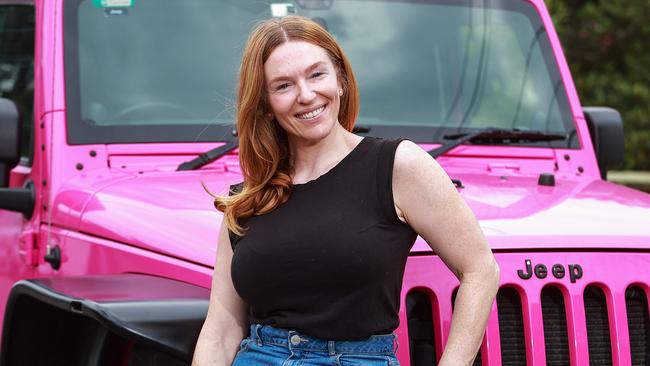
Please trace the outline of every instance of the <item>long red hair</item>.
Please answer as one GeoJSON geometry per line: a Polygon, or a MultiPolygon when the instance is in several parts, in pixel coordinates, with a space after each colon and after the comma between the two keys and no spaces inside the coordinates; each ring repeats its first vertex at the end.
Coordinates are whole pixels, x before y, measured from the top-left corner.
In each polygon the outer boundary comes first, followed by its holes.
{"type": "Polygon", "coordinates": [[[236,123],[239,140],[239,160],[244,179],[242,191],[231,196],[215,197],[215,207],[224,213],[227,227],[236,234],[244,235],[245,228],[239,225],[238,219],[268,213],[288,200],[292,187],[291,175],[292,171],[290,151],[286,133],[270,113],[265,85],[264,64],[275,48],[288,41],[305,41],[323,48],[327,53],[336,69],[343,92],[340,102],[338,121],[346,130],[351,131],[359,111],[359,101],[358,88],[348,59],[336,40],[322,26],[307,18],[298,16],[288,16],[278,19],[271,19],[259,23],[249,36],[244,52],[240,69],[237,99],[236,123]]]}

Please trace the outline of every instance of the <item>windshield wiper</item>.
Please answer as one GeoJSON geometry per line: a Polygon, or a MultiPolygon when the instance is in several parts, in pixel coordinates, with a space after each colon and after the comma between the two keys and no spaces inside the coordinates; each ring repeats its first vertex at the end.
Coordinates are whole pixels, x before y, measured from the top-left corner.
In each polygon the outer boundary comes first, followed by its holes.
{"type": "Polygon", "coordinates": [[[552,134],[539,131],[524,131],[517,129],[505,129],[490,128],[469,133],[463,133],[444,135],[444,138],[452,140],[435,149],[429,151],[430,155],[436,158],[444,154],[462,144],[469,141],[478,140],[486,140],[492,142],[512,142],[516,143],[525,142],[551,141],[566,140],[568,136],[560,134],[552,134]]]}
{"type": "Polygon", "coordinates": [[[216,160],[237,148],[238,146],[238,139],[233,139],[235,140],[230,141],[225,144],[201,154],[196,158],[182,163],[177,167],[176,171],[191,170],[195,170],[200,168],[216,160]]]}
{"type": "MultiPolygon", "coordinates": [[[[238,139],[230,141],[225,144],[201,154],[197,157],[191,160],[182,163],[177,167],[176,171],[195,170],[200,168],[216,160],[232,151],[238,147],[238,139]]],[[[371,128],[364,125],[358,125],[354,127],[352,132],[357,133],[366,133],[370,132],[371,128]]]]}
{"type": "MultiPolygon", "coordinates": [[[[177,167],[176,171],[195,170],[200,168],[216,160],[232,151],[238,147],[238,139],[230,141],[225,144],[201,154],[197,157],[191,160],[182,163],[177,167]]],[[[370,127],[363,125],[359,125],[354,127],[352,132],[357,133],[366,133],[370,132],[370,127]]]]}

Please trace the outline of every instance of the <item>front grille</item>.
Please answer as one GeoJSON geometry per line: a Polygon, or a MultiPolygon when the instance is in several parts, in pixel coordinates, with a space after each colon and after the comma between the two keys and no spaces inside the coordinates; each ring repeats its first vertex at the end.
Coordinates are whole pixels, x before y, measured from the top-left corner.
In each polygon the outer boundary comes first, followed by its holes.
{"type": "MultiPolygon", "coordinates": [[[[504,285],[500,288],[488,324],[484,346],[477,356],[474,365],[524,365],[531,364],[550,365],[650,365],[650,306],[648,293],[650,286],[650,253],[597,253],[585,252],[560,254],[547,252],[543,253],[494,253],[501,267],[501,280],[504,285]],[[532,268],[543,268],[535,273],[532,268]],[[606,268],[616,270],[609,273],[606,268]]],[[[442,342],[438,333],[448,331],[458,284],[453,277],[445,277],[449,273],[442,271],[431,274],[432,268],[444,268],[444,264],[436,257],[410,257],[405,276],[405,284],[407,313],[403,319],[408,319],[409,349],[399,356],[407,366],[410,354],[410,366],[435,365],[442,349],[442,342]]]]}
{"type": "Polygon", "coordinates": [[[546,365],[549,366],[557,365],[562,366],[570,364],[570,358],[568,345],[567,324],[564,297],[561,290],[556,287],[546,286],[541,293],[541,298],[546,356],[546,365]]]}
{"type": "Polygon", "coordinates": [[[629,336],[630,338],[631,357],[632,365],[646,365],[650,364],[650,329],[650,318],[648,308],[648,300],[644,291],[639,287],[634,286],[627,289],[625,294],[629,336]]]}
{"type": "Polygon", "coordinates": [[[610,332],[605,294],[600,288],[593,286],[588,286],[584,292],[584,302],[586,322],[588,337],[588,344],[590,365],[612,365],[612,356],[611,349],[610,332]]]}

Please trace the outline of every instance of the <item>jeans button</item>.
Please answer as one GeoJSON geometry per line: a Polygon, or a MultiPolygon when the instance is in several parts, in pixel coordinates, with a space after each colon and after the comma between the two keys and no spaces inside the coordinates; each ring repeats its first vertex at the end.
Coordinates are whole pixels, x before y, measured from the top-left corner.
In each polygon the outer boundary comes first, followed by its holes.
{"type": "Polygon", "coordinates": [[[295,346],[300,344],[301,340],[300,336],[296,335],[292,335],[290,338],[290,343],[295,346]]]}

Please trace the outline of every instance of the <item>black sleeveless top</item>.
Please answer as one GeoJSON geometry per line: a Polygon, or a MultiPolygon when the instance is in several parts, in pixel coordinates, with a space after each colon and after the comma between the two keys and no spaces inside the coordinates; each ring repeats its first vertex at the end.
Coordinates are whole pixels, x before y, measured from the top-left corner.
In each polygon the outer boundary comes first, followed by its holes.
{"type": "Polygon", "coordinates": [[[296,184],[288,201],[269,213],[242,220],[241,224],[248,229],[244,237],[231,237],[234,252],[231,265],[232,281],[240,297],[250,306],[249,321],[281,328],[297,330],[307,335],[326,340],[357,340],[394,331],[399,323],[398,315],[402,280],[406,259],[417,235],[408,225],[400,221],[395,211],[392,193],[392,175],[395,152],[400,141],[365,137],[351,152],[332,169],[318,178],[304,184],[296,184]]]}

